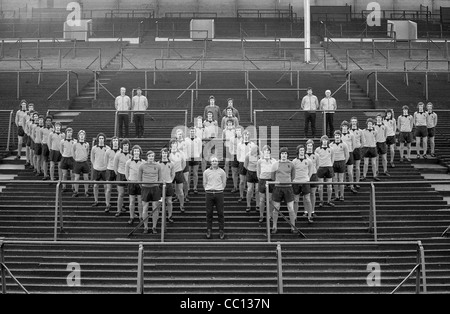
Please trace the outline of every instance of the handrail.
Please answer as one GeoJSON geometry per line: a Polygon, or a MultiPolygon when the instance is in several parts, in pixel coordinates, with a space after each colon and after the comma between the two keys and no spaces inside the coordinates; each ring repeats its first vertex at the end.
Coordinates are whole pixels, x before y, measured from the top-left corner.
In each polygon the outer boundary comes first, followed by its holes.
{"type": "MultiPolygon", "coordinates": [[[[134,246],[139,245],[138,251],[137,284],[136,291],[139,295],[144,292],[144,242],[128,241],[107,242],[103,241],[65,241],[55,242],[47,241],[13,240],[4,240],[0,239],[1,256],[3,259],[3,249],[5,245],[37,244],[40,245],[80,245],[125,246],[134,246]]],[[[282,295],[283,291],[282,257],[281,250],[281,245],[290,246],[306,246],[329,245],[375,245],[378,247],[382,245],[386,245],[390,246],[395,245],[417,244],[417,241],[388,241],[373,243],[375,242],[355,241],[323,241],[319,242],[315,241],[309,242],[284,242],[280,241],[276,243],[258,243],[258,245],[269,246],[275,246],[277,257],[277,292],[282,295]]],[[[164,245],[169,247],[190,245],[203,246],[217,245],[224,246],[241,246],[246,247],[255,243],[251,242],[211,242],[166,242],[162,243],[154,242],[145,242],[145,245],[152,247],[164,245]]],[[[2,284],[4,288],[3,293],[6,293],[6,287],[3,264],[1,262],[2,270],[2,284]]],[[[424,279],[423,284],[425,294],[426,292],[426,283],[424,279]]],[[[425,266],[425,261],[422,257],[421,265],[425,266]]],[[[423,246],[421,251],[423,254],[423,246]]],[[[423,273],[424,277],[425,280],[425,273],[423,273]]]]}
{"type": "Polygon", "coordinates": [[[378,101],[378,85],[379,85],[385,89],[392,97],[398,101],[400,100],[388,90],[378,79],[378,73],[377,71],[373,71],[368,74],[366,78],[367,95],[369,98],[370,92],[369,79],[371,75],[375,74],[375,101],[378,101]]]}
{"type": "Polygon", "coordinates": [[[203,70],[203,62],[234,62],[238,63],[239,62],[243,62],[244,64],[244,70],[245,68],[245,62],[263,61],[266,62],[288,62],[290,66],[289,69],[292,69],[292,60],[290,59],[276,58],[256,59],[249,59],[227,58],[204,58],[203,56],[199,58],[155,58],[154,61],[154,68],[158,70],[163,69],[164,69],[164,62],[167,61],[194,61],[198,62],[200,59],[202,62],[201,70],[203,70]],[[162,64],[162,68],[158,68],[157,63],[159,60],[162,64]]]}
{"type": "Polygon", "coordinates": [[[7,142],[6,151],[9,151],[10,145],[10,141],[12,129],[12,124],[13,124],[12,120],[13,112],[15,111],[11,110],[10,111],[9,119],[8,130],[8,135],[7,142]]]}
{"type": "MultiPolygon", "coordinates": [[[[404,181],[367,182],[352,182],[318,182],[313,183],[309,182],[310,185],[342,185],[355,184],[371,186],[371,194],[375,194],[375,186],[392,185],[400,185],[404,183],[404,181]]],[[[28,180],[0,180],[0,184],[20,184],[18,185],[27,184],[53,184],[57,185],[56,192],[61,191],[59,187],[63,184],[74,184],[74,181],[53,181],[49,182],[28,180]]],[[[61,197],[59,197],[59,201],[55,201],[55,216],[60,216],[55,218],[54,233],[57,228],[57,224],[56,222],[59,217],[60,221],[60,227],[63,228],[63,223],[62,212],[63,214],[61,197]]],[[[410,184],[421,184],[419,185],[428,184],[434,185],[445,184],[449,184],[450,180],[441,180],[429,181],[426,180],[422,181],[406,181],[410,184]]],[[[140,184],[149,182],[133,181],[134,182],[126,181],[105,181],[104,184],[126,184],[135,183],[140,184]]],[[[82,184],[98,184],[98,181],[89,180],[76,182],[82,184]]],[[[373,213],[374,228],[376,229],[376,215],[375,206],[372,206],[371,209],[373,213]]],[[[270,224],[267,222],[267,234],[268,242],[270,242],[270,224]]],[[[271,181],[266,184],[280,184],[279,182],[271,181]]],[[[153,182],[156,184],[164,184],[164,182],[153,182]]],[[[374,205],[377,203],[374,197],[371,202],[375,202],[374,205]]],[[[374,229],[374,235],[378,234],[374,229]]],[[[376,237],[374,241],[378,243],[376,237]]],[[[267,199],[270,196],[266,195],[267,199]]]]}
{"type": "Polygon", "coordinates": [[[417,261],[414,267],[410,272],[396,287],[390,294],[395,294],[414,273],[416,273],[416,294],[420,294],[420,286],[421,272],[422,274],[422,285],[423,293],[427,293],[426,275],[425,270],[425,259],[423,246],[421,242],[422,241],[417,241],[417,257],[416,259],[417,261]]]}
{"type": "Polygon", "coordinates": [[[26,288],[22,285],[12,273],[6,265],[4,259],[4,246],[5,242],[3,238],[0,238],[0,261],[1,275],[0,273],[2,284],[2,294],[6,294],[6,272],[7,272],[17,285],[27,294],[29,294],[29,293],[26,288]]]}
{"type": "MultiPolygon", "coordinates": [[[[404,60],[404,71],[406,72],[411,71],[416,69],[409,70],[406,68],[406,64],[408,63],[415,62],[419,62],[419,63],[416,67],[416,68],[422,63],[425,61],[426,61],[426,67],[427,71],[429,69],[428,64],[431,62],[447,63],[448,69],[447,71],[450,71],[450,60],[448,59],[431,59],[425,58],[427,59],[416,59],[404,60]]],[[[423,70],[421,70],[421,72],[426,72],[423,70]]]]}

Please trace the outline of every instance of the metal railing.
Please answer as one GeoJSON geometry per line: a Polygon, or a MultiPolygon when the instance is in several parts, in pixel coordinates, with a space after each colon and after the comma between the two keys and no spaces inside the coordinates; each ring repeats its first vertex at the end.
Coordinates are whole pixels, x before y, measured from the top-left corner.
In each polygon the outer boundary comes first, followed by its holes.
{"type": "MultiPolygon", "coordinates": [[[[215,245],[219,245],[223,247],[230,247],[234,246],[243,247],[254,244],[253,242],[174,242],[167,243],[141,242],[119,242],[77,241],[61,241],[57,242],[45,241],[28,241],[6,240],[0,239],[0,259],[2,287],[2,293],[6,295],[6,271],[26,294],[30,293],[25,288],[11,273],[4,263],[4,253],[8,245],[66,245],[64,246],[79,245],[87,246],[90,245],[99,245],[108,247],[123,246],[138,247],[137,269],[136,274],[137,279],[136,284],[136,294],[144,294],[144,285],[145,275],[144,271],[145,265],[144,257],[145,247],[165,246],[170,247],[185,246],[194,245],[198,247],[215,245]]],[[[410,277],[413,272],[416,271],[416,293],[420,293],[421,286],[423,293],[427,293],[427,287],[425,267],[425,257],[423,247],[421,241],[392,241],[378,242],[374,243],[361,241],[344,241],[324,242],[320,241],[320,245],[340,246],[344,245],[353,246],[364,245],[371,246],[375,245],[376,247],[398,245],[417,245],[417,263],[413,270],[401,284],[395,288],[391,294],[396,292],[410,277]]],[[[284,285],[282,247],[295,245],[308,247],[312,246],[317,247],[318,242],[279,242],[275,243],[261,243],[258,245],[272,247],[276,254],[276,289],[278,294],[284,294],[284,285]]],[[[363,277],[363,280],[367,278],[363,277]]]]}
{"type": "Polygon", "coordinates": [[[406,277],[391,293],[391,294],[395,294],[406,282],[415,272],[416,278],[416,294],[420,294],[420,290],[421,286],[420,282],[422,277],[422,288],[423,293],[427,293],[426,275],[425,266],[425,260],[424,249],[422,244],[419,240],[417,244],[418,245],[417,252],[417,260],[416,264],[409,274],[406,277]]]}
{"type": "MultiPolygon", "coordinates": [[[[54,216],[53,237],[54,241],[58,241],[58,221],[60,232],[65,232],[64,227],[64,214],[62,198],[62,185],[72,184],[97,184],[100,182],[91,180],[67,181],[55,181],[51,182],[35,181],[5,180],[1,180],[0,183],[5,184],[11,183],[21,185],[38,184],[55,185],[55,207],[54,216]]],[[[319,186],[328,185],[353,185],[357,184],[363,186],[370,186],[369,212],[368,231],[373,233],[374,242],[378,241],[377,217],[376,210],[377,206],[376,199],[376,186],[381,186],[392,185],[397,186],[403,183],[402,181],[370,182],[352,182],[309,182],[304,184],[319,186]]],[[[449,184],[450,180],[438,180],[434,181],[407,181],[408,185],[413,185],[417,184],[421,185],[425,184],[442,185],[449,184]]],[[[266,206],[266,222],[267,242],[271,242],[270,223],[271,211],[271,206],[266,206]]],[[[161,242],[165,242],[165,199],[163,195],[162,206],[162,223],[161,242]]],[[[135,181],[105,181],[101,184],[144,184],[147,182],[135,181]]],[[[273,181],[268,181],[266,184],[266,196],[267,204],[270,204],[269,185],[281,184],[279,182],[273,181]]],[[[153,182],[156,184],[161,184],[165,188],[165,182],[153,182]]]]}
{"type": "MultiPolygon", "coordinates": [[[[253,117],[252,121],[254,127],[258,127],[257,113],[262,113],[266,112],[273,113],[295,113],[289,117],[288,120],[292,120],[297,114],[303,112],[307,112],[301,108],[299,109],[257,109],[253,110],[253,117]]],[[[358,113],[356,112],[367,113],[373,113],[373,117],[378,113],[383,113],[386,111],[386,107],[381,109],[337,109],[332,112],[334,113],[339,112],[358,113]]],[[[323,130],[326,130],[326,121],[325,114],[331,112],[324,110],[318,110],[320,109],[314,111],[317,113],[322,113],[322,124],[323,130]]],[[[331,95],[332,97],[337,91],[337,90],[331,95]]],[[[295,140],[294,138],[291,139],[295,140]]]]}
{"type": "MultiPolygon", "coordinates": [[[[170,110],[172,109],[162,110],[158,110],[148,109],[150,110],[141,111],[131,110],[126,113],[131,113],[129,114],[138,113],[145,113],[156,112],[167,113],[184,112],[184,126],[186,126],[187,128],[188,123],[187,119],[188,115],[188,110],[178,109],[170,110]]],[[[123,114],[123,111],[115,111],[115,130],[114,132],[115,136],[118,136],[118,116],[119,114],[123,114]]]]}
{"type": "Polygon", "coordinates": [[[12,131],[12,127],[14,126],[15,128],[15,122],[13,122],[13,118],[14,110],[0,110],[0,113],[9,113],[9,119],[7,133],[8,131],[6,147],[5,151],[9,151],[10,150],[10,146],[12,131]]]}
{"type": "Polygon", "coordinates": [[[215,12],[166,12],[165,15],[166,18],[217,18],[217,13],[215,12]]]}
{"type": "Polygon", "coordinates": [[[19,69],[22,69],[22,62],[26,63],[31,69],[36,70],[36,68],[31,65],[30,62],[37,62],[39,63],[39,67],[38,70],[42,70],[43,68],[43,59],[37,58],[23,58],[19,56],[18,58],[4,58],[0,59],[0,62],[18,62],[19,64],[19,69]]]}
{"type": "MultiPolygon", "coordinates": [[[[47,116],[51,113],[64,112],[87,113],[99,112],[110,113],[114,113],[115,117],[114,128],[114,136],[118,136],[118,117],[119,111],[112,109],[91,109],[87,110],[65,109],[60,110],[58,109],[51,109],[47,110],[47,116]]],[[[149,109],[144,111],[140,111],[130,110],[126,112],[127,115],[135,113],[174,113],[178,112],[180,113],[184,113],[184,126],[187,126],[188,122],[187,123],[188,110],[182,109],[175,109],[171,110],[169,109],[165,110],[149,109]]],[[[128,139],[134,139],[133,137],[128,139]]],[[[154,139],[156,138],[151,138],[154,139]]]]}
{"type": "Polygon", "coordinates": [[[9,275],[13,280],[25,294],[30,294],[27,290],[19,281],[13,274],[7,266],[6,266],[4,258],[4,239],[0,238],[0,266],[1,270],[2,290],[2,294],[6,294],[7,292],[6,277],[6,273],[10,274],[9,275]]]}

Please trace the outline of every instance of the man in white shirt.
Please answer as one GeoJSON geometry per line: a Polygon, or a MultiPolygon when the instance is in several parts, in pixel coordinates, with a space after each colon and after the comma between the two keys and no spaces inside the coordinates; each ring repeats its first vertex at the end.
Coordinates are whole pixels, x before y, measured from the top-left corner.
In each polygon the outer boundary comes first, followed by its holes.
{"type": "Polygon", "coordinates": [[[203,174],[203,183],[205,190],[206,203],[207,229],[206,238],[210,239],[211,237],[212,230],[213,210],[215,206],[218,215],[219,231],[219,238],[224,240],[224,197],[223,192],[226,186],[226,176],[225,171],[218,166],[218,160],[217,156],[213,155],[210,157],[211,167],[206,170],[203,174]]]}
{"type": "Polygon", "coordinates": [[[115,102],[115,109],[117,110],[118,116],[119,137],[128,137],[129,119],[128,111],[129,112],[131,108],[131,101],[129,97],[125,94],[126,92],[126,88],[121,86],[120,91],[120,95],[116,97],[115,102]]]}
{"type": "Polygon", "coordinates": [[[142,95],[142,91],[140,87],[139,86],[136,90],[136,94],[132,99],[133,120],[135,125],[135,134],[136,138],[143,138],[144,132],[144,121],[145,113],[144,111],[148,109],[148,100],[146,96],[142,95]]]}
{"type": "Polygon", "coordinates": [[[303,136],[307,137],[309,122],[311,125],[312,137],[316,137],[315,136],[316,127],[315,129],[316,115],[316,111],[319,107],[319,103],[318,99],[314,94],[313,96],[313,91],[311,87],[308,87],[307,91],[307,95],[304,96],[301,103],[301,107],[305,112],[305,124],[304,129],[305,135],[303,136]]]}
{"type": "Polygon", "coordinates": [[[324,110],[325,126],[324,134],[326,134],[326,130],[328,129],[329,133],[328,132],[329,137],[333,137],[334,135],[334,115],[336,108],[337,110],[337,105],[336,101],[334,97],[331,97],[331,91],[326,89],[325,93],[325,97],[321,100],[320,105],[320,110],[324,110]]]}

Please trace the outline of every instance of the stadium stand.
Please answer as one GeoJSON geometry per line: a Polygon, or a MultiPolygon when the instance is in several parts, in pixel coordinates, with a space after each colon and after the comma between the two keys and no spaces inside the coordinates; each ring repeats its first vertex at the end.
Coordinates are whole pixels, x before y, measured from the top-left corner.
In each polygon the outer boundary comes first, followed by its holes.
{"type": "MultiPolygon", "coordinates": [[[[240,40],[236,42],[197,42],[155,41],[155,38],[189,38],[189,18],[171,13],[164,18],[146,17],[143,26],[136,27],[142,16],[120,17],[120,11],[98,17],[96,37],[111,37],[100,30],[114,28],[113,37],[139,37],[139,45],[119,41],[75,43],[80,50],[76,53],[65,43],[63,63],[59,65],[57,49],[63,45],[57,42],[42,44],[41,48],[55,47],[51,52],[37,50],[36,44],[2,43],[2,59],[16,57],[20,48],[34,49],[21,57],[41,57],[45,68],[41,71],[10,64],[7,69],[0,58],[1,109],[0,114],[0,259],[29,293],[260,293],[392,293],[399,288],[398,293],[450,293],[450,241],[444,232],[450,224],[448,177],[450,166],[448,96],[448,71],[418,61],[414,70],[404,71],[404,61],[424,57],[418,50],[408,51],[411,43],[343,43],[324,39],[332,34],[350,35],[355,39],[378,37],[389,39],[382,27],[376,31],[386,35],[375,35],[360,28],[365,12],[352,12],[352,7],[346,7],[345,19],[329,17],[326,9],[318,7],[317,15],[326,14],[326,30],[318,18],[313,27],[313,62],[303,64],[303,44],[277,41],[280,37],[301,37],[303,32],[301,20],[290,11],[278,11],[279,17],[245,16],[249,11],[236,18],[217,18],[217,37],[240,40]],[[58,193],[58,182],[45,181],[25,166],[25,153],[16,161],[17,132],[10,121],[11,109],[15,114],[20,99],[32,100],[40,113],[51,114],[66,127],[86,131],[89,144],[102,131],[109,139],[117,133],[114,100],[123,85],[129,96],[136,87],[142,87],[151,104],[146,115],[144,138],[130,138],[131,143],[140,145],[144,151],[164,148],[178,126],[192,125],[194,116],[202,115],[210,95],[214,95],[220,108],[224,110],[227,97],[232,97],[241,117],[242,126],[267,126],[267,142],[276,148],[288,146],[291,160],[296,146],[305,142],[303,113],[297,110],[307,87],[312,87],[320,101],[326,88],[332,90],[338,103],[335,125],[356,115],[362,125],[367,118],[391,108],[400,116],[402,105],[422,101],[432,101],[439,116],[436,139],[436,157],[401,163],[396,149],[395,168],[389,168],[391,176],[374,183],[370,174],[356,195],[346,189],[345,200],[332,207],[316,208],[317,217],[311,225],[299,214],[297,226],[307,238],[290,233],[290,226],[280,218],[278,234],[270,234],[267,222],[258,223],[258,213],[254,208],[247,214],[245,202],[238,202],[238,194],[231,193],[232,179],[228,178],[225,194],[226,240],[219,240],[216,221],[212,240],[205,240],[205,205],[203,189],[190,195],[183,214],[174,203],[174,223],[158,224],[157,234],[143,234],[141,228],[130,234],[134,226],[127,225],[128,213],[115,217],[117,190],[113,189],[111,213],[104,213],[104,207],[91,207],[93,196],[72,198],[70,193],[58,193]],[[68,264],[75,261],[83,268],[82,286],[67,285],[68,264]],[[377,263],[383,271],[382,285],[368,285],[369,263],[377,263]],[[421,279],[415,282],[412,276],[402,287],[397,287],[414,268],[421,279]],[[276,132],[279,126],[279,142],[270,142],[276,132]],[[271,39],[267,42],[251,43],[252,39],[271,39]]],[[[33,20],[41,26],[37,34],[18,22],[13,31],[4,22],[0,27],[0,34],[17,39],[21,37],[54,38],[61,30],[50,25],[57,12],[33,10],[33,20]]],[[[428,61],[448,58],[447,42],[428,41],[424,44],[414,43],[415,47],[428,51],[428,61]]],[[[433,15],[426,13],[424,22],[421,11],[415,17],[426,27],[428,36],[436,29],[433,15]]],[[[9,273],[6,277],[7,293],[23,293],[9,273]]],[[[324,134],[322,113],[317,113],[317,134],[324,134]]],[[[283,205],[280,211],[288,217],[287,207],[283,205]]],[[[99,202],[105,202],[101,186],[99,202]]],[[[134,125],[130,123],[130,134],[134,134],[134,125]]]]}

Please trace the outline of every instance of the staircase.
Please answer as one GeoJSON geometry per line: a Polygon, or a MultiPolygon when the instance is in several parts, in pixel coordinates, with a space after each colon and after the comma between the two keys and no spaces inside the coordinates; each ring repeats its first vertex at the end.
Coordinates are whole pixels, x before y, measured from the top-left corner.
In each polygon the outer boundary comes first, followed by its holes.
{"type": "MultiPolygon", "coordinates": [[[[81,110],[88,109],[92,108],[92,102],[95,96],[95,89],[96,83],[94,79],[91,79],[84,87],[80,92],[79,95],[74,97],[70,105],[69,109],[74,110],[81,110]]],[[[117,73],[116,71],[102,71],[98,73],[97,81],[102,84],[106,89],[111,80],[113,80],[117,73]]],[[[119,51],[111,58],[107,64],[103,66],[103,70],[120,70],[120,48],[119,51]]],[[[103,91],[103,88],[101,86],[97,86],[98,92],[103,91]]],[[[114,91],[110,91],[114,96],[114,91]]],[[[128,42],[125,46],[128,46],[128,42]]]]}
{"type": "MultiPolygon", "coordinates": [[[[214,243],[202,245],[197,244],[169,245],[144,243],[144,293],[209,294],[213,293],[252,294],[277,294],[277,263],[276,244],[231,244],[214,243]]],[[[387,243],[318,243],[279,243],[281,247],[283,285],[284,293],[337,293],[342,294],[365,293],[390,293],[406,276],[416,263],[417,244],[410,242],[393,244],[387,243]],[[380,270],[380,284],[376,286],[367,282],[371,272],[370,263],[377,263],[380,270]]],[[[137,284],[138,243],[120,243],[105,245],[85,243],[51,243],[35,244],[5,244],[5,262],[12,272],[30,293],[135,293],[137,284]],[[81,278],[79,286],[68,285],[68,280],[71,270],[69,263],[75,263],[79,266],[81,278]]],[[[450,267],[449,260],[449,240],[424,243],[426,261],[427,289],[429,293],[438,293],[447,292],[450,287],[445,270],[450,267]]],[[[414,293],[415,289],[414,275],[397,293],[414,293]]],[[[22,293],[9,277],[6,288],[9,293],[22,293]]]]}
{"type": "MultiPolygon", "coordinates": [[[[353,108],[358,109],[374,109],[375,107],[373,101],[367,95],[364,89],[352,78],[350,78],[350,95],[351,101],[353,108]]],[[[326,53],[327,67],[330,70],[341,70],[345,71],[344,67],[327,49],[326,53]]],[[[339,86],[343,84],[347,81],[347,77],[345,72],[340,73],[338,72],[331,72],[331,76],[335,79],[339,86]]],[[[323,43],[317,47],[323,47],[323,43]]],[[[342,88],[345,90],[346,86],[342,88]]]]}

